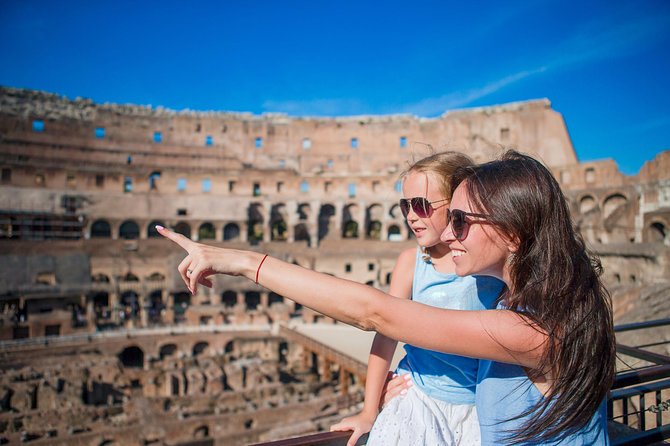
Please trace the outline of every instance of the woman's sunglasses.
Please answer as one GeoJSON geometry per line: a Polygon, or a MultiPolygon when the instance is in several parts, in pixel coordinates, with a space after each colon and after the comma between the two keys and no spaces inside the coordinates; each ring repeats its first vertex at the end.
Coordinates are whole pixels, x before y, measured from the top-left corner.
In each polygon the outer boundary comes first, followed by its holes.
{"type": "Polygon", "coordinates": [[[448,199],[438,200],[431,202],[423,197],[415,197],[407,199],[403,198],[399,200],[399,205],[404,218],[406,218],[410,211],[410,208],[420,218],[430,218],[436,208],[433,208],[432,204],[446,201],[450,201],[448,199]]]}
{"type": "Polygon", "coordinates": [[[455,240],[462,241],[466,239],[468,234],[470,225],[474,223],[483,223],[480,221],[472,221],[467,218],[472,217],[487,219],[490,217],[484,214],[472,213],[467,212],[457,209],[447,209],[447,227],[450,223],[455,240]]]}

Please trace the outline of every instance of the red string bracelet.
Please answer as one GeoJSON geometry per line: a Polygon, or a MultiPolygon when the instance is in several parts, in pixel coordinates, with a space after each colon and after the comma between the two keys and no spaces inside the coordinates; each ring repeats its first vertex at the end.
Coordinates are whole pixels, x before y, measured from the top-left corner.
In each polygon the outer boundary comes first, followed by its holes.
{"type": "Polygon", "coordinates": [[[261,268],[261,267],[268,256],[268,254],[265,254],[258,267],[256,272],[255,283],[258,284],[259,273],[261,268]]]}

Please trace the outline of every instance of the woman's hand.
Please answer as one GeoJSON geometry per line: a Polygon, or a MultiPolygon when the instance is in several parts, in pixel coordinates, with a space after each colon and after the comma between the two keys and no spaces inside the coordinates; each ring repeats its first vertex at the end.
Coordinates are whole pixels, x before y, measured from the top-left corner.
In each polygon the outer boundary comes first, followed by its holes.
{"type": "Polygon", "coordinates": [[[384,407],[393,399],[399,396],[406,394],[409,388],[413,386],[413,382],[410,374],[397,375],[390,372],[381,394],[380,403],[380,409],[384,407]]]}
{"type": "Polygon", "coordinates": [[[215,247],[195,242],[180,234],[160,226],[155,227],[161,235],[171,240],[186,250],[188,254],[178,266],[179,273],[192,294],[196,293],[198,284],[211,288],[212,282],[209,277],[215,274],[224,274],[236,276],[241,275],[248,275],[251,262],[250,256],[258,254],[245,251],[233,250],[215,247]]]}
{"type": "Polygon", "coordinates": [[[344,419],[330,428],[330,432],[337,431],[354,431],[347,442],[347,446],[355,446],[359,438],[371,430],[377,414],[369,414],[364,411],[351,417],[344,418],[344,419]]]}

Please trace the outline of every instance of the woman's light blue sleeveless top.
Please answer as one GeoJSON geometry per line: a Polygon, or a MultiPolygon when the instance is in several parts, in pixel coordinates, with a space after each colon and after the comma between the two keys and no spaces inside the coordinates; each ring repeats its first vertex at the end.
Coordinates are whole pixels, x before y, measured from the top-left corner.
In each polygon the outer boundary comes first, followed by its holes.
{"type": "MultiPolygon", "coordinates": [[[[471,358],[437,352],[420,348],[407,344],[405,347],[406,355],[399,364],[397,370],[398,374],[411,373],[415,385],[432,398],[455,404],[474,404],[477,379],[478,360],[471,358]]],[[[420,249],[417,250],[412,291],[412,300],[439,308],[461,310],[481,310],[493,308],[504,284],[495,278],[480,276],[472,276],[460,277],[454,274],[447,274],[436,271],[431,263],[425,262],[421,257],[420,249]]]]}
{"type": "MultiPolygon", "coordinates": [[[[502,363],[488,360],[480,360],[476,396],[476,406],[481,428],[481,435],[482,445],[505,445],[505,438],[509,436],[509,431],[520,428],[526,421],[528,417],[510,420],[532,407],[544,397],[528,378],[524,370],[518,365],[502,363]]],[[[604,400],[599,408],[584,428],[577,432],[548,442],[536,442],[516,443],[530,446],[545,445],[557,446],[608,445],[606,404],[604,400]]]]}

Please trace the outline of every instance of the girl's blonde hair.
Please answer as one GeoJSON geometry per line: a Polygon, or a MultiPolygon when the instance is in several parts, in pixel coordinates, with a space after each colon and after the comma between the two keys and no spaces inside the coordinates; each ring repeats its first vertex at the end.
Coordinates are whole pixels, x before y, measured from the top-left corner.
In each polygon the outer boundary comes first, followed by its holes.
{"type": "MultiPolygon", "coordinates": [[[[427,174],[432,174],[433,179],[439,181],[439,187],[445,199],[451,201],[453,194],[453,190],[451,184],[454,173],[460,169],[471,167],[475,165],[474,161],[468,156],[460,152],[452,151],[445,151],[432,154],[417,161],[411,162],[409,166],[400,176],[403,181],[409,174],[419,172],[427,174]]],[[[430,248],[422,248],[422,259],[427,263],[431,262],[430,248]]]]}
{"type": "Polygon", "coordinates": [[[405,171],[401,173],[400,178],[403,180],[411,173],[417,172],[430,173],[438,180],[440,189],[446,199],[451,200],[453,193],[451,186],[451,177],[460,168],[470,167],[475,165],[474,161],[468,156],[460,152],[452,151],[444,151],[432,154],[417,161],[411,162],[409,166],[405,171]]]}

